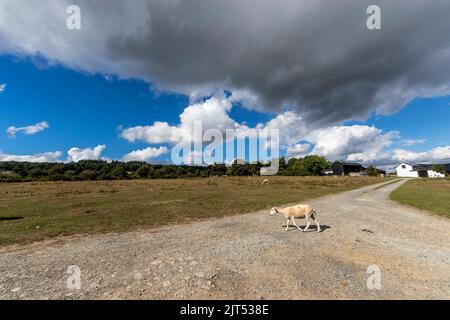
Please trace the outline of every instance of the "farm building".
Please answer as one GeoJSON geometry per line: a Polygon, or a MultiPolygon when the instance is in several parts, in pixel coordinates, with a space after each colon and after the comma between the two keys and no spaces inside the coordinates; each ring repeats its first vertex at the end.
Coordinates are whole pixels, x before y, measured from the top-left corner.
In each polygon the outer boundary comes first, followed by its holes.
{"type": "MultiPolygon", "coordinates": [[[[335,162],[334,162],[331,168],[325,171],[326,176],[327,175],[350,176],[363,176],[367,175],[367,168],[358,163],[352,162],[343,162],[337,161],[335,162]]],[[[378,175],[382,176],[386,176],[386,171],[376,168],[378,175]]]]}
{"type": "MultiPolygon", "coordinates": [[[[415,164],[401,163],[395,167],[398,177],[406,177],[419,178],[417,177],[426,178],[444,178],[445,176],[444,174],[434,171],[433,168],[436,165],[430,164],[415,164]]],[[[450,173],[450,164],[441,164],[446,170],[449,175],[450,173]]]]}
{"type": "Polygon", "coordinates": [[[337,161],[332,164],[331,172],[332,170],[333,174],[333,175],[346,176],[348,175],[353,176],[358,176],[363,175],[366,169],[366,168],[361,165],[362,164],[351,162],[341,162],[337,161]]]}
{"type": "Polygon", "coordinates": [[[376,170],[379,176],[386,176],[387,174],[385,170],[380,169],[376,168],[376,170]]]}

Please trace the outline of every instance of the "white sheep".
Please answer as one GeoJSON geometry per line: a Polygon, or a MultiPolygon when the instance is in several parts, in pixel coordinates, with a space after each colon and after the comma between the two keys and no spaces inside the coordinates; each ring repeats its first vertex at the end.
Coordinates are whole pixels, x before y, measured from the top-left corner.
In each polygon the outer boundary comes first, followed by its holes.
{"type": "Polygon", "coordinates": [[[277,213],[283,214],[287,221],[286,231],[288,231],[290,225],[290,221],[292,221],[293,225],[305,233],[309,228],[311,222],[310,219],[314,220],[317,227],[317,232],[320,232],[321,230],[319,222],[316,217],[317,213],[310,205],[298,205],[294,206],[285,208],[278,208],[276,207],[272,208],[270,214],[273,215],[277,213]],[[296,223],[295,218],[306,218],[306,227],[302,230],[296,223]]]}

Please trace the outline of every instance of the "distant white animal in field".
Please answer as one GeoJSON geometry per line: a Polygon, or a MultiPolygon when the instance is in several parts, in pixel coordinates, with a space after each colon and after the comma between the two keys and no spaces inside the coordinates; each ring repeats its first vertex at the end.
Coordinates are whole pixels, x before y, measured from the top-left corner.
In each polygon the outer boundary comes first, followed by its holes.
{"type": "Polygon", "coordinates": [[[265,183],[269,183],[269,179],[266,179],[262,181],[262,185],[267,184],[265,183]]]}
{"type": "Polygon", "coordinates": [[[272,208],[270,214],[273,215],[277,213],[283,214],[287,221],[286,231],[288,231],[291,220],[295,227],[304,232],[308,230],[312,219],[315,223],[317,227],[317,232],[320,232],[321,230],[319,222],[317,219],[317,214],[315,210],[309,205],[298,205],[294,206],[285,208],[278,208],[276,207],[272,208]],[[306,218],[306,227],[302,230],[296,223],[295,218],[306,218]]]}

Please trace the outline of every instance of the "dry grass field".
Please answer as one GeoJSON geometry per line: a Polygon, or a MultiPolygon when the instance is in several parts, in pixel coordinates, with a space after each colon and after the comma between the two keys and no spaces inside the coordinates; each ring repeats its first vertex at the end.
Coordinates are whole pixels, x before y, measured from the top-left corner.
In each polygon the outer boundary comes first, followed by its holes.
{"type": "Polygon", "coordinates": [[[85,182],[46,182],[7,184],[0,184],[0,245],[17,243],[21,244],[65,235],[117,232],[141,228],[151,228],[173,223],[184,223],[209,218],[240,214],[289,203],[298,203],[314,197],[345,191],[387,180],[382,178],[354,177],[272,177],[269,184],[261,185],[263,178],[257,177],[230,177],[224,178],[164,180],[101,181],[85,182]]]}
{"type": "Polygon", "coordinates": [[[390,195],[391,199],[399,202],[403,204],[413,206],[425,210],[450,218],[450,179],[416,179],[408,181],[390,195]]]}

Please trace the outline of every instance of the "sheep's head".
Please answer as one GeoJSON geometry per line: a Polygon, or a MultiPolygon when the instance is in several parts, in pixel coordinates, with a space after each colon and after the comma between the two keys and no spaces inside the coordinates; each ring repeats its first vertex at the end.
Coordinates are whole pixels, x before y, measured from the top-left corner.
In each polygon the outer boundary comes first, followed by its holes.
{"type": "Polygon", "coordinates": [[[278,213],[278,209],[275,207],[271,209],[270,214],[270,215],[274,215],[274,214],[278,213]]]}

